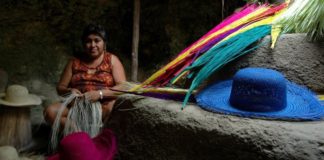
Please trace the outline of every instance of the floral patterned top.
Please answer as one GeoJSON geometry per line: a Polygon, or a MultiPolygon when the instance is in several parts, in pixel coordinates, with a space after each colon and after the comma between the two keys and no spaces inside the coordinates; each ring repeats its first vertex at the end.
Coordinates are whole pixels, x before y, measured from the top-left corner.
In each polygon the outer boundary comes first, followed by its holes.
{"type": "Polygon", "coordinates": [[[73,88],[75,88],[81,91],[82,93],[93,90],[98,90],[102,89],[109,88],[115,85],[115,83],[112,75],[111,54],[109,53],[105,53],[104,56],[103,61],[98,66],[93,68],[86,66],[83,62],[76,58],[73,59],[72,70],[72,77],[70,85],[73,88]]]}

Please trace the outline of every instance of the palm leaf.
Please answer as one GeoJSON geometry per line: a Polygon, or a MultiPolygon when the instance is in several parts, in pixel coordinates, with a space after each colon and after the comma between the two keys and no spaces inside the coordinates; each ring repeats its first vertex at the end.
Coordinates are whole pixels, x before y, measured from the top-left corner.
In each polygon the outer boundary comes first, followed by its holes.
{"type": "Polygon", "coordinates": [[[289,7],[285,13],[274,22],[276,24],[283,26],[283,32],[286,33],[307,33],[308,38],[312,41],[318,41],[323,39],[324,37],[324,0],[295,0],[289,7]]]}

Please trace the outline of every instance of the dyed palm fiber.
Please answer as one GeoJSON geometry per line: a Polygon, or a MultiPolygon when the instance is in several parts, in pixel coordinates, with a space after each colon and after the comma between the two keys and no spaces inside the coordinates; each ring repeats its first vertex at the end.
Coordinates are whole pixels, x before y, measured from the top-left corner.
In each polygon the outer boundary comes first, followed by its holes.
{"type": "Polygon", "coordinates": [[[282,26],[280,25],[272,25],[271,35],[272,45],[271,43],[271,48],[273,49],[275,48],[275,44],[276,44],[278,38],[282,32],[282,26]]]}
{"type": "MultiPolygon", "coordinates": [[[[271,30],[271,25],[263,25],[258,27],[253,28],[245,32],[239,34],[225,41],[220,43],[213,47],[209,50],[197,60],[189,67],[187,67],[184,71],[190,70],[191,72],[189,76],[193,76],[193,80],[183,103],[183,107],[185,106],[190,96],[192,91],[195,89],[206,79],[213,73],[219,69],[224,65],[242,55],[248,53],[251,49],[248,48],[250,45],[256,42],[265,36],[270,34],[271,30]]],[[[252,50],[257,47],[256,45],[252,50]]]]}
{"type": "MultiPolygon", "coordinates": [[[[262,21],[263,19],[273,15],[287,6],[285,3],[278,6],[262,5],[253,5],[247,6],[241,11],[236,13],[228,18],[220,24],[214,28],[201,38],[197,41],[182,51],[175,59],[155,73],[141,84],[131,89],[130,91],[135,91],[140,88],[152,86],[166,86],[170,81],[174,77],[184,73],[183,70],[190,65],[199,57],[209,50],[213,46],[217,44],[221,41],[234,35],[233,33],[237,34],[245,31],[241,29],[254,22],[262,21]],[[236,32],[239,30],[241,32],[236,32]]],[[[263,24],[269,24],[268,22],[263,24]]]]}
{"type": "MultiPolygon", "coordinates": [[[[183,107],[185,106],[191,94],[192,90],[196,89],[199,85],[213,73],[229,62],[237,58],[238,57],[247,53],[253,49],[257,48],[259,46],[254,46],[253,48],[247,49],[250,45],[256,42],[265,36],[271,33],[273,28],[272,28],[271,24],[276,17],[281,15],[279,14],[272,16],[268,17],[254,23],[252,23],[244,27],[223,39],[222,41],[214,46],[192,63],[189,67],[185,68],[182,72],[190,71],[189,78],[194,77],[191,85],[187,93],[183,103],[183,107]]],[[[178,77],[177,76],[172,79],[177,81],[178,77]]],[[[179,76],[183,76],[180,73],[179,76]]]]}
{"type": "Polygon", "coordinates": [[[324,101],[324,95],[318,95],[319,100],[324,101]]]}
{"type": "MultiPolygon", "coordinates": [[[[126,82],[122,84],[121,83],[121,87],[119,87],[123,89],[109,89],[116,92],[117,92],[116,95],[119,95],[125,93],[138,95],[151,97],[163,99],[173,100],[182,101],[188,91],[187,89],[176,88],[166,87],[158,87],[140,88],[135,91],[130,91],[130,89],[137,85],[139,85],[138,84],[130,82],[126,82]],[[118,94],[119,91],[120,94],[118,94]]],[[[189,101],[193,102],[195,98],[191,97],[190,96],[189,101]]],[[[193,91],[194,93],[197,91],[193,91]]]]}
{"type": "MultiPolygon", "coordinates": [[[[135,90],[141,87],[143,87],[147,85],[151,85],[151,82],[155,81],[154,83],[155,85],[160,84],[162,80],[166,80],[165,74],[169,74],[170,76],[170,71],[175,72],[175,69],[171,69],[173,68],[177,68],[174,66],[178,66],[180,64],[187,64],[182,62],[187,61],[189,61],[185,59],[188,57],[193,57],[194,52],[191,52],[195,49],[202,44],[206,43],[209,40],[223,32],[227,30],[223,29],[223,28],[227,27],[227,29],[231,29],[236,27],[239,25],[237,24],[233,25],[230,27],[227,26],[229,26],[228,22],[231,22],[230,24],[235,23],[230,20],[224,22],[225,23],[218,25],[221,27],[216,27],[210,32],[205,35],[204,38],[199,40],[183,51],[179,54],[177,58],[172,61],[161,69],[155,73],[149,78],[141,84],[136,87],[135,87],[131,90],[135,90]]],[[[245,17],[245,19],[247,19],[251,17],[253,17],[253,15],[248,15],[250,14],[250,10],[255,10],[257,6],[253,5],[249,7],[247,7],[241,12],[231,17],[245,17]]],[[[182,67],[177,67],[180,68],[184,68],[182,67]]]]}
{"type": "Polygon", "coordinates": [[[324,108],[324,95],[318,95],[318,98],[320,102],[323,106],[324,108]]]}
{"type": "MultiPolygon", "coordinates": [[[[127,91],[115,89],[110,89],[117,92],[131,94],[143,96],[156,98],[170,100],[181,101],[185,98],[187,91],[186,89],[172,88],[162,87],[164,88],[153,88],[145,89],[141,91],[127,91]]],[[[189,102],[195,102],[195,100],[193,96],[190,96],[188,99],[189,102]]]]}
{"type": "MultiPolygon", "coordinates": [[[[246,32],[246,31],[259,26],[265,25],[269,25],[274,20],[276,16],[280,16],[278,15],[269,17],[266,18],[261,20],[254,23],[252,23],[248,25],[241,28],[235,32],[234,32],[221,40],[220,43],[229,39],[235,36],[236,36],[241,33],[246,32]]],[[[179,78],[185,75],[186,75],[186,73],[190,70],[185,69],[180,71],[182,72],[180,73],[173,78],[171,80],[172,85],[174,83],[178,80],[179,80],[179,78]]],[[[199,61],[197,60],[201,57],[199,57],[196,61],[199,61]]]]}
{"type": "MultiPolygon", "coordinates": [[[[270,16],[254,23],[248,24],[245,26],[236,31],[224,38],[218,43],[220,43],[238,35],[239,34],[240,34],[256,27],[264,25],[270,25],[276,17],[280,16],[280,14],[275,14],[277,15],[270,16]]],[[[175,83],[179,78],[180,77],[186,74],[182,74],[185,73],[189,70],[185,69],[186,70],[176,76],[171,80],[171,83],[175,83]]],[[[272,27],[271,32],[271,34],[276,33],[278,33],[277,27],[272,27]]],[[[275,35],[274,37],[273,35],[273,46],[276,41],[276,39],[278,36],[279,35],[275,35]]]]}
{"type": "MultiPolygon", "coordinates": [[[[153,93],[157,93],[174,94],[186,94],[188,90],[186,89],[177,88],[165,87],[161,88],[159,87],[156,87],[152,88],[140,88],[135,92],[139,94],[149,92],[153,93]]],[[[123,90],[129,90],[137,85],[139,85],[138,84],[130,82],[125,82],[121,84],[120,88],[123,88],[123,90]]],[[[121,90],[112,89],[110,90],[117,91],[123,91],[121,90]]],[[[126,91],[129,93],[130,93],[130,91],[126,91]]]]}
{"type": "Polygon", "coordinates": [[[66,97],[63,102],[59,110],[52,128],[50,148],[51,151],[55,151],[57,148],[60,136],[60,132],[62,131],[63,136],[67,135],[74,132],[83,131],[87,133],[92,137],[96,136],[99,132],[102,126],[102,111],[101,104],[98,102],[93,103],[89,101],[82,97],[77,97],[77,95],[71,94],[66,97]],[[64,128],[62,130],[61,121],[62,113],[70,103],[74,103],[70,107],[68,115],[66,119],[64,128]]]}
{"type": "MultiPolygon", "coordinates": [[[[271,33],[272,37],[272,48],[281,32],[279,25],[271,26],[274,19],[281,15],[287,6],[287,2],[277,6],[263,5],[258,6],[254,5],[247,6],[241,11],[228,18],[194,43],[185,49],[172,61],[154,74],[141,84],[134,87],[127,91],[130,93],[148,96],[152,96],[152,94],[162,94],[161,90],[157,90],[154,93],[151,89],[157,88],[160,86],[164,87],[170,83],[174,83],[182,77],[187,75],[187,78],[192,78],[193,80],[190,87],[187,91],[183,103],[183,107],[185,106],[194,90],[213,73],[229,62],[241,56],[258,47],[258,45],[248,48],[252,44],[258,41],[265,36],[271,33]]],[[[164,94],[172,94],[172,90],[170,92],[164,94]]]]}
{"type": "Polygon", "coordinates": [[[289,7],[285,13],[275,21],[275,24],[278,24],[283,26],[283,32],[288,33],[294,32],[299,33],[306,33],[310,40],[314,41],[323,39],[324,37],[324,0],[294,0],[294,1],[289,7]]]}
{"type": "Polygon", "coordinates": [[[200,43],[206,38],[215,32],[221,29],[237,20],[247,15],[256,10],[257,6],[258,5],[253,4],[252,5],[243,7],[242,11],[231,16],[222,21],[221,23],[212,29],[207,33],[199,39],[194,43],[192,44],[188,47],[179,53],[179,55],[180,55],[191,49],[193,47],[199,43],[200,43]]]}

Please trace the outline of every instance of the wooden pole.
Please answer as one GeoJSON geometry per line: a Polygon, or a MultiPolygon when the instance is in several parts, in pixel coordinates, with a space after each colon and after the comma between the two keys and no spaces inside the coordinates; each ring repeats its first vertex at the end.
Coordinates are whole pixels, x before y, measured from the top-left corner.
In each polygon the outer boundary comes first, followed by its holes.
{"type": "Polygon", "coordinates": [[[132,69],[131,80],[133,81],[137,81],[138,73],[138,52],[139,36],[139,32],[140,14],[140,0],[134,0],[134,7],[133,24],[133,31],[132,48],[132,69]]]}

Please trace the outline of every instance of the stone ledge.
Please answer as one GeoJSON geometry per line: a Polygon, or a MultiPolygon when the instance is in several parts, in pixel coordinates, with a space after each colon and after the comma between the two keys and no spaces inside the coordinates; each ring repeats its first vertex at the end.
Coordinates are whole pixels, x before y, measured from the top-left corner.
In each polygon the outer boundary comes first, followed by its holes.
{"type": "Polygon", "coordinates": [[[183,110],[181,110],[181,102],[163,100],[130,95],[124,95],[118,99],[117,104],[118,109],[114,112],[111,120],[108,126],[113,128],[118,138],[119,158],[124,159],[136,160],[143,159],[157,160],[166,159],[182,160],[223,159],[286,159],[290,160],[294,159],[299,160],[324,159],[324,121],[310,122],[290,122],[271,120],[266,120],[245,118],[208,112],[193,104],[189,105],[183,110]]]}

